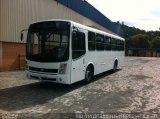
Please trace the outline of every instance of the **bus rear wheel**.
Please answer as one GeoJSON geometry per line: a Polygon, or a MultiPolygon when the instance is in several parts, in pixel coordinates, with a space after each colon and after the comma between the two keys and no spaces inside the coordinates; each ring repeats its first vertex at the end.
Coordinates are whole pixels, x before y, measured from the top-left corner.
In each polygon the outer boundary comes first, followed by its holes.
{"type": "Polygon", "coordinates": [[[84,83],[86,84],[90,83],[93,77],[93,71],[91,66],[88,66],[86,70],[85,75],[84,83]]]}
{"type": "Polygon", "coordinates": [[[117,71],[118,62],[119,61],[115,60],[114,65],[112,71],[115,72],[117,71]]]}

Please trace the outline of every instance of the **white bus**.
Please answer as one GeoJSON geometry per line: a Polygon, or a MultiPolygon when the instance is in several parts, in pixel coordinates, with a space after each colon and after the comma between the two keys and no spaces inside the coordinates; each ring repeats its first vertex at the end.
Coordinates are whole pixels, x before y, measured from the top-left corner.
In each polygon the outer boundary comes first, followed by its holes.
{"type": "Polygon", "coordinates": [[[112,69],[115,72],[118,66],[119,66],[123,63],[124,55],[125,55],[124,50],[124,39],[118,36],[98,30],[99,29],[92,28],[72,21],[66,20],[48,20],[46,21],[41,21],[34,23],[29,26],[27,38],[26,53],[27,72],[27,76],[31,79],[36,79],[53,82],[65,84],[71,84],[82,80],[86,83],[88,83],[92,80],[93,76],[112,69]]]}

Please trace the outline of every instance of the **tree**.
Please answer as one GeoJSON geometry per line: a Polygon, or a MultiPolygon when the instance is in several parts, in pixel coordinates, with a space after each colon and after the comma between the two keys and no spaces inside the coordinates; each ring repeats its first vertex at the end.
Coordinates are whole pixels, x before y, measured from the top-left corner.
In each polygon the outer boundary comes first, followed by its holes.
{"type": "Polygon", "coordinates": [[[139,35],[135,35],[130,37],[126,39],[126,48],[149,48],[150,46],[149,39],[148,35],[138,34],[139,35]]]}
{"type": "Polygon", "coordinates": [[[160,48],[160,36],[156,36],[151,42],[151,47],[154,48],[160,48]]]}

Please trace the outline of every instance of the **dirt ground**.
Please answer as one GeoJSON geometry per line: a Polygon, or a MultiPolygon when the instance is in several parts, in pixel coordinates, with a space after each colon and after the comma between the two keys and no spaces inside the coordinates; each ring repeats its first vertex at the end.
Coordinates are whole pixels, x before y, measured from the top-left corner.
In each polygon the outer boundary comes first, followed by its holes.
{"type": "MultiPolygon", "coordinates": [[[[134,114],[131,116],[136,116],[140,119],[140,118],[151,119],[151,118],[158,119],[160,118],[160,58],[129,57],[126,57],[123,66],[119,68],[116,73],[112,73],[111,71],[103,73],[94,77],[94,80],[89,84],[85,85],[81,82],[71,85],[63,85],[45,82],[41,82],[27,79],[25,75],[25,71],[4,72],[0,72],[0,118],[5,119],[12,117],[12,119],[28,119],[28,118],[32,119],[62,118],[89,118],[85,114],[94,114],[134,114]],[[85,115],[77,115],[75,114],[83,114],[85,115]]],[[[108,116],[104,117],[105,118],[110,118],[108,116]]],[[[91,115],[90,118],[94,118],[91,115]]]]}

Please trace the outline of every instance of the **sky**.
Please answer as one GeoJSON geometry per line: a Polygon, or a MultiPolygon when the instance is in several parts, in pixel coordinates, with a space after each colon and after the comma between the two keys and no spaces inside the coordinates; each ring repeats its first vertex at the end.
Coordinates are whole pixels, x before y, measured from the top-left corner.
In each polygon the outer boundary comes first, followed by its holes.
{"type": "Polygon", "coordinates": [[[116,21],[125,22],[123,23],[127,25],[148,31],[154,30],[152,31],[160,30],[160,0],[85,0],[88,2],[97,9],[108,18],[112,21],[116,21]]]}

